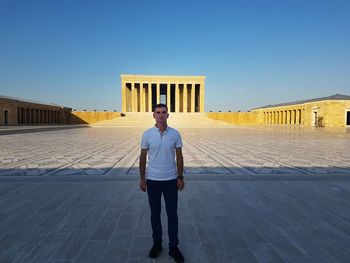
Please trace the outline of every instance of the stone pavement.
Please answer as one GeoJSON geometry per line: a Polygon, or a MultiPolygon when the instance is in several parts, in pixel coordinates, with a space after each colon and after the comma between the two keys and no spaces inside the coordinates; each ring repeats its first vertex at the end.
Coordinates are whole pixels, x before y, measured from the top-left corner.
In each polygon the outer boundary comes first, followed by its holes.
{"type": "Polygon", "coordinates": [[[0,135],[19,134],[25,133],[40,132],[46,131],[61,130],[79,128],[90,127],[90,125],[84,124],[80,124],[76,125],[42,125],[16,126],[0,126],[0,135]]]}
{"type": "MultiPolygon", "coordinates": [[[[180,246],[188,262],[350,262],[350,134],[343,130],[311,130],[287,128],[223,127],[194,129],[181,128],[184,144],[186,188],[179,196],[179,218],[180,246]]],[[[148,205],[146,195],[138,190],[138,165],[139,141],[143,128],[84,128],[0,136],[0,262],[172,262],[165,249],[158,260],[149,260],[146,255],[152,243],[150,229],[148,205]]],[[[166,217],[163,213],[163,228],[166,233],[166,217]]],[[[163,243],[166,247],[167,238],[165,234],[163,243]]]]}

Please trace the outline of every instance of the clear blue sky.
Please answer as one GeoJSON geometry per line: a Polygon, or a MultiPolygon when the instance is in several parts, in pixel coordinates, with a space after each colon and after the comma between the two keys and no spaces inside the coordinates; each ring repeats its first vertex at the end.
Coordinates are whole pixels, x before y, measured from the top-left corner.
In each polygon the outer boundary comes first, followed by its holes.
{"type": "Polygon", "coordinates": [[[0,95],[10,96],[63,105],[76,109],[121,110],[120,74],[189,75],[206,75],[206,110],[245,110],[264,105],[325,96],[340,93],[350,95],[350,1],[346,0],[245,0],[239,1],[143,0],[107,1],[41,0],[0,0],[0,95]]]}

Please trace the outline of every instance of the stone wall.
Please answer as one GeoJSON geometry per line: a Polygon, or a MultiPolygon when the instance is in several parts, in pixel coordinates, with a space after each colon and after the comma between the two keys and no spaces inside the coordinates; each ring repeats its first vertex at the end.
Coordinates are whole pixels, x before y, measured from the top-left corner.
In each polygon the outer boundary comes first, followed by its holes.
{"type": "Polygon", "coordinates": [[[235,125],[256,125],[257,123],[257,113],[255,112],[210,112],[206,114],[208,117],[213,119],[216,120],[221,120],[229,123],[235,125]]]}
{"type": "Polygon", "coordinates": [[[350,101],[327,101],[323,104],[326,109],[326,110],[324,114],[325,121],[324,126],[327,127],[345,127],[346,121],[346,112],[350,110],[350,101]]]}
{"type": "Polygon", "coordinates": [[[346,127],[346,114],[347,110],[350,110],[350,100],[325,100],[323,101],[308,102],[303,104],[298,104],[267,108],[262,108],[253,110],[257,115],[257,124],[266,125],[266,124],[279,125],[295,125],[309,127],[315,126],[326,127],[346,127]]]}
{"type": "Polygon", "coordinates": [[[28,101],[21,101],[17,99],[13,98],[5,97],[0,97],[0,126],[5,125],[13,126],[20,125],[45,125],[68,124],[69,122],[71,108],[68,108],[53,104],[45,104],[28,101]],[[5,114],[7,117],[7,123],[5,123],[5,114]]]}
{"type": "Polygon", "coordinates": [[[94,112],[82,111],[84,112],[76,111],[72,111],[71,114],[70,124],[92,124],[100,121],[109,120],[120,117],[121,112],[98,112],[92,111],[94,112]]]}

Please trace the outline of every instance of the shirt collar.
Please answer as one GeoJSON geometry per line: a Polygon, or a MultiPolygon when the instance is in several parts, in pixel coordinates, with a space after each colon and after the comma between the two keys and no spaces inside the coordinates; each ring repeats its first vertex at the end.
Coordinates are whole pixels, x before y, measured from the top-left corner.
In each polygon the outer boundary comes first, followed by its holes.
{"type": "MultiPolygon", "coordinates": [[[[155,123],[154,128],[154,129],[160,133],[161,133],[160,130],[156,125],[155,123]]],[[[169,125],[167,125],[167,126],[163,133],[161,134],[164,134],[168,131],[169,127],[169,125]]]]}

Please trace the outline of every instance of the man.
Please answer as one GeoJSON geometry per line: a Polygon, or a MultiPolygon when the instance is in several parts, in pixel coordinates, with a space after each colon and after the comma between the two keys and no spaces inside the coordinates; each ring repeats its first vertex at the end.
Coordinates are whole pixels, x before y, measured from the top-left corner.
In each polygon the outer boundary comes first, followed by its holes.
{"type": "Polygon", "coordinates": [[[182,144],[181,136],[177,130],[172,128],[167,125],[167,120],[169,116],[167,106],[163,104],[157,104],[154,109],[153,116],[156,122],[155,126],[144,132],[141,142],[140,167],[140,187],[141,191],[147,192],[151,214],[151,218],[153,245],[149,253],[149,258],[157,258],[162,250],[162,239],[161,210],[161,196],[164,195],[168,222],[169,250],[169,255],[174,258],[175,262],[184,262],[184,258],[178,247],[179,242],[178,237],[178,219],[177,214],[178,194],[178,190],[182,191],[184,188],[182,144]],[[148,155],[147,178],[146,177],[146,163],[147,153],[148,155]]]}

